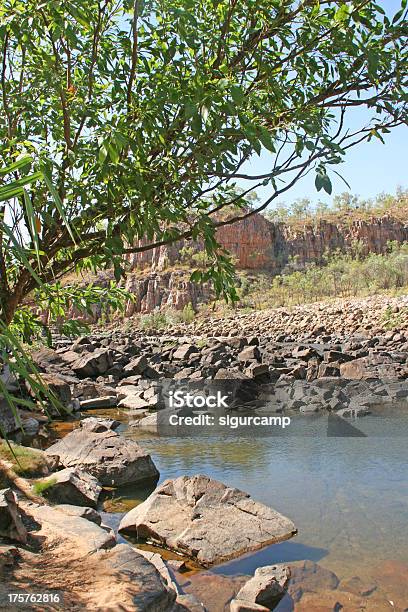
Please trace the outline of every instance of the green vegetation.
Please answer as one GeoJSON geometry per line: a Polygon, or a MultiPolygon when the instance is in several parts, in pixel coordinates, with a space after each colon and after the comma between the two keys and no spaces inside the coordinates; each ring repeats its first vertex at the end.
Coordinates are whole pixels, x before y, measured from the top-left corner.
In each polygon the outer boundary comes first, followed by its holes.
{"type": "Polygon", "coordinates": [[[395,195],[383,193],[372,199],[365,199],[347,192],[334,196],[331,206],[321,200],[315,204],[308,198],[297,199],[292,204],[286,205],[281,203],[276,204],[273,209],[265,211],[265,217],[274,222],[297,223],[312,223],[322,219],[329,220],[340,224],[347,223],[356,219],[362,219],[374,216],[380,216],[388,213],[397,218],[405,221],[408,211],[408,189],[398,188],[395,195]]]}
{"type": "MultiPolygon", "coordinates": [[[[39,3],[35,0],[5,0],[1,7],[0,44],[3,60],[0,70],[0,153],[7,165],[0,169],[0,318],[7,324],[28,325],[29,314],[15,315],[26,297],[38,288],[54,318],[72,297],[57,281],[69,272],[112,268],[117,282],[127,270],[123,255],[184,239],[202,239],[210,264],[193,272],[194,280],[212,281],[217,294],[234,298],[233,267],[226,253],[219,249],[215,237],[216,227],[269,206],[307,173],[314,170],[316,189],[331,192],[332,167],[341,163],[348,149],[367,139],[380,138],[406,120],[404,26],[406,15],[405,1],[392,20],[374,0],[360,3],[264,0],[236,2],[225,0],[154,0],[144,3],[134,0],[80,0],[39,3]],[[243,163],[264,150],[270,153],[270,170],[261,176],[244,173],[243,163]],[[345,118],[355,107],[366,107],[372,119],[350,133],[345,118]],[[267,199],[247,210],[246,205],[261,184],[271,189],[267,199]],[[222,210],[237,211],[226,221],[219,216],[222,210]],[[246,184],[241,193],[235,188],[238,177],[246,184]],[[11,169],[14,183],[2,179],[11,169]]],[[[91,293],[76,287],[77,304],[87,310],[91,293]]]]}
{"type": "Polygon", "coordinates": [[[359,248],[357,244],[354,254],[335,253],[327,257],[323,266],[312,264],[303,269],[272,277],[263,273],[250,279],[245,275],[241,276],[239,292],[240,296],[239,308],[261,309],[279,306],[288,306],[338,297],[362,296],[385,292],[397,293],[408,289],[408,244],[389,242],[388,253],[382,254],[371,253],[366,257],[358,256],[359,248]]]}
{"type": "Polygon", "coordinates": [[[132,320],[133,324],[145,331],[165,329],[178,323],[191,323],[194,319],[196,315],[195,311],[191,303],[187,303],[181,311],[169,308],[161,310],[156,310],[148,314],[139,316],[139,318],[135,317],[132,320]]]}
{"type": "Polygon", "coordinates": [[[47,464],[43,454],[40,452],[30,448],[18,445],[12,442],[8,443],[4,441],[0,441],[0,460],[3,460],[11,464],[12,470],[18,475],[29,478],[38,476],[44,473],[47,467],[47,464]]]}
{"type": "Polygon", "coordinates": [[[40,481],[39,481],[33,484],[32,489],[34,494],[40,496],[44,494],[45,493],[57,483],[57,479],[54,477],[52,477],[46,480],[40,481]]]}
{"type": "MultiPolygon", "coordinates": [[[[126,274],[126,255],[183,239],[202,240],[208,261],[198,263],[191,280],[212,282],[217,295],[235,300],[235,273],[229,255],[220,249],[215,237],[217,227],[265,209],[308,173],[314,171],[316,188],[331,193],[331,174],[350,148],[373,138],[383,139],[390,130],[406,121],[405,70],[406,0],[391,19],[374,0],[356,3],[283,0],[196,0],[124,0],[39,2],[35,0],[3,0],[0,9],[0,252],[0,353],[2,361],[17,375],[28,380],[34,392],[45,391],[20,342],[39,335],[49,339],[48,325],[59,321],[72,305],[85,313],[102,298],[98,286],[67,285],[59,281],[67,274],[112,269],[117,283],[126,274]],[[270,169],[262,176],[244,173],[245,163],[264,150],[270,154],[270,169]],[[346,116],[357,107],[365,107],[364,124],[350,132],[346,116]],[[270,190],[267,198],[248,209],[246,203],[262,184],[270,190]],[[236,179],[246,182],[243,193],[236,190],[236,179]]],[[[103,294],[103,302],[117,308],[129,297],[112,283],[103,294]]],[[[0,380],[0,393],[15,410],[27,401],[11,395],[0,380]]],[[[65,321],[64,332],[79,333],[77,322],[65,321]]]]}

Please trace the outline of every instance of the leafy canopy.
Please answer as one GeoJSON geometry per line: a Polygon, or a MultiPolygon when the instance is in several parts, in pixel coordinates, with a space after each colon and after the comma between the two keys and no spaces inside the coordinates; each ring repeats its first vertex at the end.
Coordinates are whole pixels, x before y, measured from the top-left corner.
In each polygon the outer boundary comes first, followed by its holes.
{"type": "Polygon", "coordinates": [[[38,0],[3,0],[0,7],[0,152],[4,162],[0,172],[0,318],[9,324],[23,298],[46,282],[49,301],[61,299],[61,287],[53,285],[66,271],[113,266],[117,280],[125,270],[124,255],[184,238],[203,239],[209,260],[208,270],[195,271],[192,278],[212,280],[218,292],[229,295],[233,271],[228,256],[217,248],[216,227],[263,209],[311,170],[316,173],[316,189],[331,192],[330,175],[351,146],[385,133],[406,120],[406,0],[393,18],[387,16],[380,3],[369,0],[61,0],[55,3],[38,0]],[[270,198],[249,210],[244,207],[229,220],[218,214],[224,207],[239,204],[261,184],[270,186],[270,198]],[[246,160],[266,149],[270,154],[270,170],[260,176],[246,173],[246,160]],[[352,132],[345,129],[347,112],[362,106],[369,109],[372,120],[352,132]],[[238,178],[249,185],[239,196],[233,186],[238,178]]]}

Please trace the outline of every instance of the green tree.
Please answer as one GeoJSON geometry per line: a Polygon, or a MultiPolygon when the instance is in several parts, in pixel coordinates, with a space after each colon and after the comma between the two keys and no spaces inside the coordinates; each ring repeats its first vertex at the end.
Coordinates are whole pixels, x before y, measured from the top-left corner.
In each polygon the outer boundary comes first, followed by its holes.
{"type": "Polygon", "coordinates": [[[217,291],[228,296],[233,284],[233,268],[226,254],[217,247],[216,228],[264,209],[310,171],[316,170],[316,189],[331,192],[330,174],[350,147],[383,134],[406,120],[406,45],[406,0],[393,19],[386,16],[380,4],[370,0],[255,0],[62,0],[53,3],[36,0],[2,0],[0,7],[0,148],[4,168],[12,163],[14,191],[3,190],[0,205],[0,319],[8,326],[24,298],[43,282],[48,286],[48,301],[56,300],[54,283],[68,271],[112,266],[118,280],[124,272],[124,255],[182,239],[203,239],[210,264],[206,270],[193,272],[193,279],[212,280],[217,291]],[[262,186],[270,188],[266,200],[223,220],[218,211],[237,202],[233,187],[238,178],[246,185],[244,196],[262,186]],[[369,108],[372,120],[352,132],[345,128],[346,113],[357,107],[369,108]],[[270,169],[261,175],[245,171],[247,162],[263,150],[270,152],[270,169]]]}

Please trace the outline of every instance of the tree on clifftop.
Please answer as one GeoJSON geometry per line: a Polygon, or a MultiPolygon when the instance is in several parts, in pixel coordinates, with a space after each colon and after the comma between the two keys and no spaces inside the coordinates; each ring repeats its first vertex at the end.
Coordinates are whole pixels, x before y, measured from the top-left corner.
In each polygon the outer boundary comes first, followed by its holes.
{"type": "Polygon", "coordinates": [[[68,271],[113,266],[117,279],[123,272],[123,254],[145,250],[183,238],[203,238],[211,266],[208,270],[195,273],[213,281],[218,292],[228,294],[233,270],[227,256],[216,248],[215,227],[263,209],[309,172],[316,172],[316,187],[331,192],[330,175],[351,146],[382,135],[406,120],[406,0],[393,19],[386,16],[380,3],[364,0],[70,0],[44,3],[40,0],[3,0],[0,7],[0,149],[3,162],[0,172],[0,320],[7,325],[17,316],[23,299],[39,287],[50,304],[61,299],[63,289],[54,283],[68,271]],[[228,219],[216,215],[223,208],[237,203],[262,184],[270,187],[269,199],[228,219]],[[258,176],[246,174],[244,163],[263,149],[270,151],[270,171],[258,176]],[[353,131],[347,130],[346,115],[356,107],[368,107],[373,120],[353,131]],[[239,177],[249,185],[243,195],[235,196],[234,183],[239,177]]]}

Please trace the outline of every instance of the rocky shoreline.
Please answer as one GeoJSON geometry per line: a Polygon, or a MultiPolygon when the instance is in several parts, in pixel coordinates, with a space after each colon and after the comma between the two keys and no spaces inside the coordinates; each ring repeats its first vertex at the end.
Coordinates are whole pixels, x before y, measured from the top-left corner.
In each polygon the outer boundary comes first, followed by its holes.
{"type": "MultiPolygon", "coordinates": [[[[73,342],[56,337],[54,349],[42,348],[32,355],[44,381],[65,407],[63,418],[73,421],[75,429],[43,451],[37,450],[38,473],[31,475],[38,499],[26,499],[16,479],[0,492],[0,597],[8,590],[25,593],[34,589],[66,592],[65,606],[50,609],[115,609],[160,611],[205,610],[201,600],[183,588],[182,558],[191,558],[204,568],[296,535],[296,528],[290,520],[244,493],[201,474],[164,481],[144,502],[123,516],[118,532],[137,535],[139,539],[171,551],[177,561],[164,561],[161,555],[124,544],[102,520],[96,508],[103,488],[158,481],[159,474],[153,459],[140,445],[116,432],[119,422],[108,418],[84,418],[88,410],[118,409],[131,418],[130,426],[154,428],[158,416],[166,413],[162,380],[198,385],[233,383],[235,392],[229,411],[234,414],[293,414],[308,418],[319,413],[332,414],[344,421],[380,409],[387,411],[408,406],[408,298],[377,298],[302,306],[291,311],[279,309],[180,327],[166,334],[148,336],[127,326],[93,333],[73,342]]],[[[372,588],[356,577],[347,584],[317,565],[305,560],[303,566],[297,563],[259,567],[253,576],[234,582],[225,609],[233,612],[279,610],[307,611],[320,609],[387,610],[390,602],[379,581],[372,588]]],[[[28,432],[41,434],[49,418],[44,412],[20,410],[21,421],[28,432]]],[[[17,430],[19,425],[2,404],[0,418],[9,433],[17,430]]],[[[23,394],[31,393],[24,382],[8,378],[7,385],[23,394]]]]}

